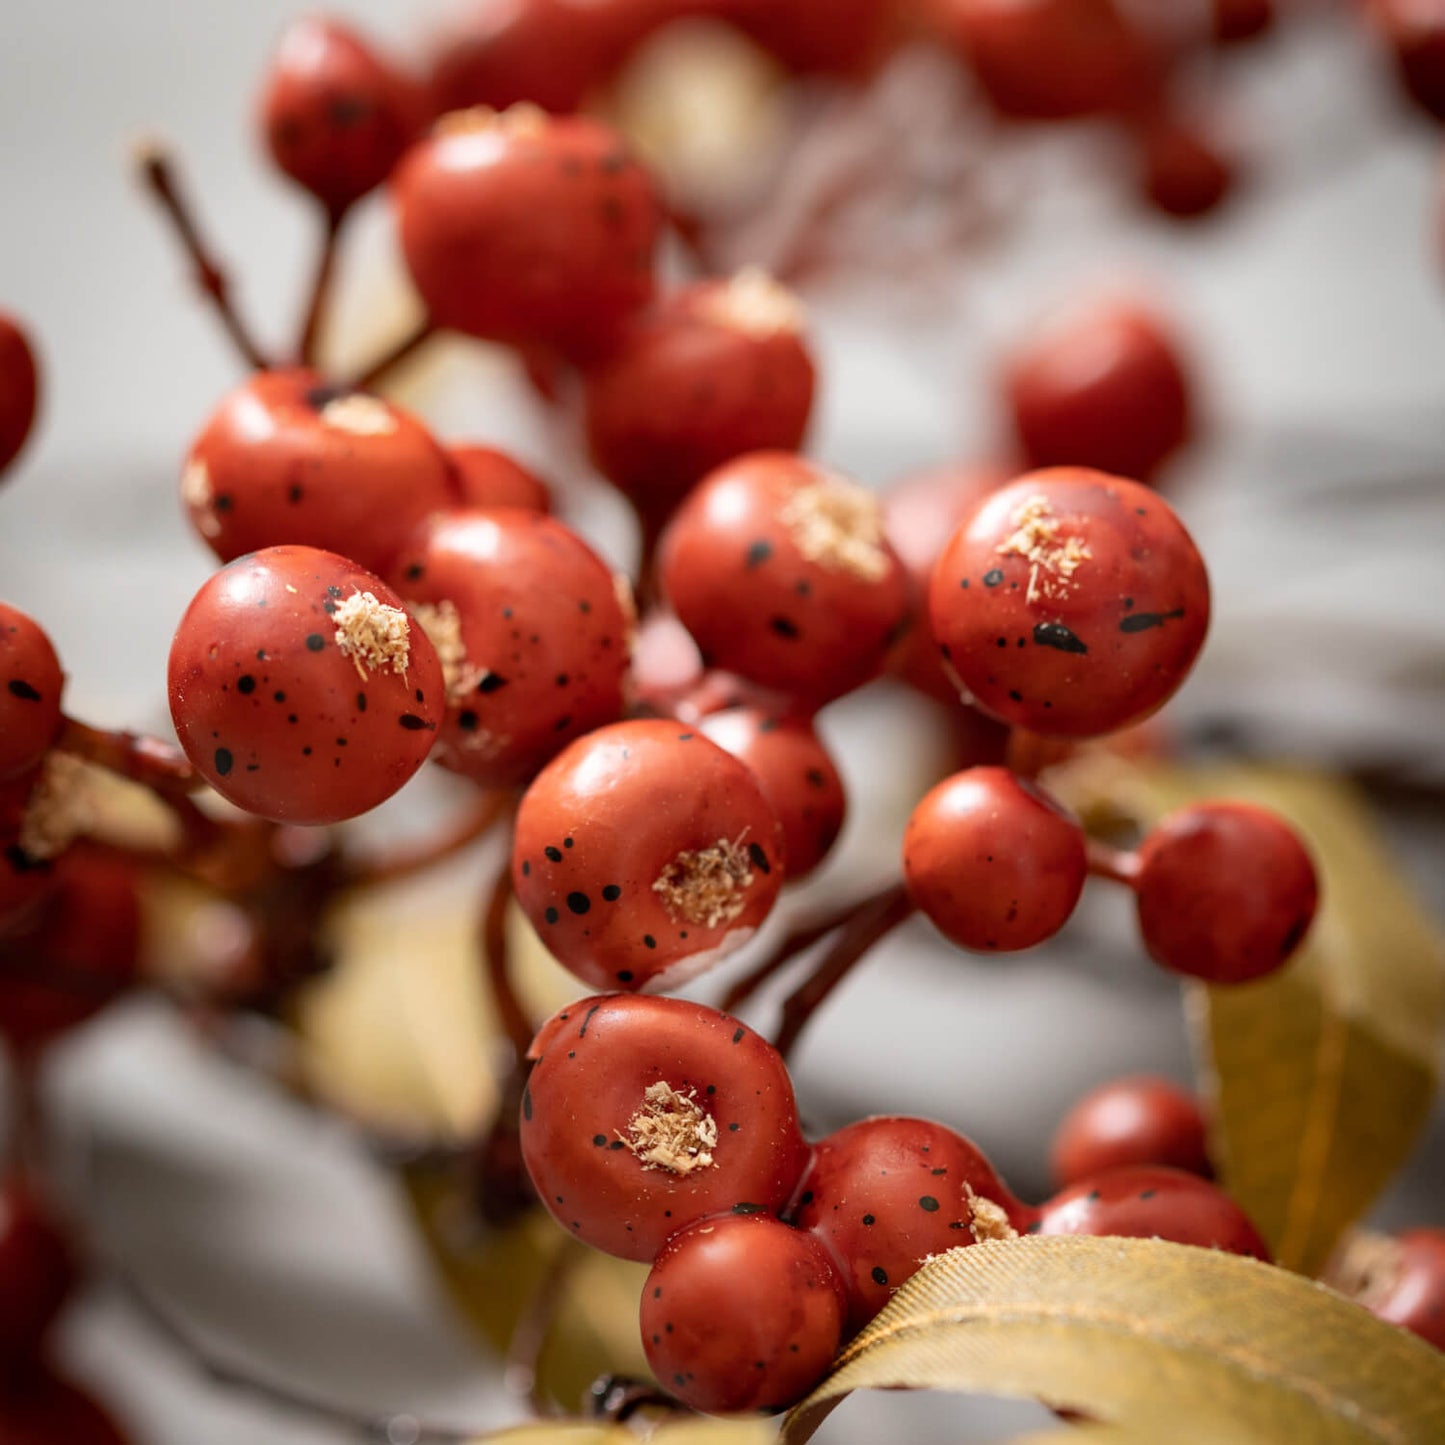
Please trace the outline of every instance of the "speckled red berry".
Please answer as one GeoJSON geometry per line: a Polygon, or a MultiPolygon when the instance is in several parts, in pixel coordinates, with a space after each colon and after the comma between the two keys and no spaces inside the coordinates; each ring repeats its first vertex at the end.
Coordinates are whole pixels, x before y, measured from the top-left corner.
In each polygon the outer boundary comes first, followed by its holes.
{"type": "Polygon", "coordinates": [[[385,180],[424,122],[424,104],[416,84],[347,25],[330,17],[306,16],[291,23],[282,36],[270,66],[260,100],[259,117],[264,142],[279,169],[337,216],[385,180]]]}
{"type": "Polygon", "coordinates": [[[0,601],[0,782],[12,779],[37,767],[62,726],[61,696],[64,676],[55,650],[47,634],[26,612],[0,601]]]}
{"type": "Polygon", "coordinates": [[[407,534],[431,512],[455,503],[457,493],[450,461],[420,421],[402,409],[369,394],[331,386],[311,371],[257,372],[222,400],[190,448],[181,482],[181,496],[195,530],[223,562],[264,547],[293,543],[334,551],[370,571],[384,571],[407,534]]]}
{"type": "Polygon", "coordinates": [[[1214,1174],[1207,1147],[1206,1122],[1197,1096],[1169,1080],[1154,1076],[1131,1076],[1111,1081],[1089,1092],[1070,1109],[1055,1134],[1051,1150],[1051,1164],[1055,1182],[1061,1188],[1106,1170],[1130,1165],[1161,1165],[1209,1178],[1214,1174]]]}
{"type": "Polygon", "coordinates": [[[0,311],[0,475],[15,460],[30,434],[38,406],[39,374],[34,352],[25,331],[13,316],[0,311]]]}
{"type": "Polygon", "coordinates": [[[1231,195],[1235,180],[1234,168],[1208,137],[1192,126],[1165,116],[1144,127],[1140,139],[1140,187],[1142,195],[1159,213],[1185,221],[1200,218],[1217,210],[1231,195]]]}
{"type": "Polygon", "coordinates": [[[549,118],[535,107],[518,106],[504,112],[468,111],[443,117],[430,137],[410,149],[392,180],[402,248],[409,272],[435,322],[482,339],[521,345],[542,343],[574,357],[595,356],[605,349],[627,319],[650,300],[653,288],[653,253],[663,221],[650,179],[608,127],[587,118],[549,118]]]}
{"type": "Polygon", "coordinates": [[[364,813],[394,794],[424,762],[435,739],[446,701],[440,661],[422,629],[404,612],[399,598],[380,580],[342,557],[307,546],[272,547],[239,558],[204,583],[180,621],[169,654],[170,711],[182,746],[198,771],[229,801],[258,816],[295,823],[332,823],[364,813]]]}
{"type": "Polygon", "coordinates": [[[783,1060],[765,1040],[731,1017],[687,1000],[616,994],[581,1000],[556,1014],[540,1031],[531,1051],[536,1059],[521,1106],[521,1140],[525,1163],[541,1201],[565,1229],[595,1248],[632,1260],[652,1260],[669,1236],[703,1216],[720,1213],[775,1214],[789,1201],[808,1159],[798,1124],[792,1088],[783,1060]]]}
{"type": "Polygon", "coordinates": [[[698,643],[707,664],[733,672],[817,706],[876,677],[908,619],[907,575],[885,538],[881,507],[872,495],[856,484],[787,452],[759,452],[737,459],[711,474],[688,497],[663,535],[659,576],[672,607],[698,643]]]}
{"type": "Polygon", "coordinates": [[[975,767],[953,775],[928,792],[911,814],[903,839],[903,868],[910,896],[946,937],[965,948],[991,953],[1030,948],[1056,934],[1075,910],[1087,873],[1085,838],[1077,821],[1041,787],[1001,767],[975,767]]]}
{"type": "Polygon", "coordinates": [[[918,690],[941,701],[956,703],[957,692],[942,668],[938,647],[927,612],[927,597],[933,569],[942,548],[959,525],[981,500],[1011,479],[1013,473],[998,465],[943,465],[911,475],[890,486],[882,495],[886,536],[908,573],[914,621],[889,658],[889,670],[918,690]]]}
{"type": "Polygon", "coordinates": [[[930,592],[931,622],[942,651],[968,699],[1001,720],[1046,735],[1085,738],[1123,729],[1157,710],[1183,682],[1202,645],[1210,617],[1208,578],[1195,545],[1171,509],[1154,492],[1134,482],[1078,468],[1058,468],[1025,475],[985,500],[950,540],[936,565],[930,592]]]}
{"type": "Polygon", "coordinates": [[[47,870],[44,898],[0,939],[0,1035],[20,1053],[38,1050],[85,1022],[124,994],[138,979],[141,957],[140,871],[133,861],[122,855],[100,851],[81,843],[65,851],[47,870]]]}
{"type": "Polygon", "coordinates": [[[495,448],[474,444],[452,444],[447,449],[455,468],[457,484],[463,506],[471,508],[511,507],[542,513],[551,511],[550,488],[541,478],[507,454],[495,448]]]}
{"type": "Polygon", "coordinates": [[[1181,345],[1160,316],[1137,304],[1107,299],[1089,303],[1044,326],[1020,345],[1007,364],[1004,381],[1005,398],[1023,455],[1031,467],[1075,466],[1095,468],[1139,481],[1152,481],[1163,465],[1192,438],[1194,427],[1193,385],[1181,345]]]}
{"type": "Polygon", "coordinates": [[[1380,1241],[1377,1260],[1356,1297],[1379,1318],[1411,1331],[1438,1349],[1445,1350],[1445,1228],[1422,1227],[1404,1231],[1396,1237],[1380,1241]]]}
{"type": "Polygon", "coordinates": [[[1216,1185],[1184,1171],[1156,1166],[1132,1166],[1107,1171],[1070,1185],[1040,1207],[1036,1224],[1027,1231],[1044,1235],[1081,1235],[1159,1238],[1178,1243],[1210,1248],[1269,1261],[1269,1248],[1242,1209],[1216,1185]]]}
{"type": "Polygon", "coordinates": [[[585,377],[586,426],[590,449],[597,468],[651,517],[663,518],[704,475],[743,453],[768,449],[795,451],[802,445],[812,405],[815,378],[799,301],[759,270],[747,270],[728,281],[704,280],[674,293],[630,325],[620,345],[585,377]]]}
{"type": "Polygon", "coordinates": [[[77,1274],[76,1261],[67,1237],[52,1211],[28,1184],[15,1176],[0,1182],[0,1378],[12,1376],[17,1370],[34,1367],[52,1325],[70,1295],[77,1274]]]}
{"type": "Polygon", "coordinates": [[[571,740],[621,716],[631,617],[624,611],[613,574],[588,546],[562,524],[537,512],[496,509],[438,513],[416,533],[398,558],[389,578],[437,647],[446,678],[447,706],[436,759],[488,787],[526,782],[571,740]]]}
{"type": "Polygon", "coordinates": [[[1147,102],[1158,86],[1159,65],[1146,40],[1117,0],[929,0],[927,7],[942,38],[962,55],[997,111],[1009,118],[1028,120],[1060,120],[1132,110],[1147,102]]]}
{"type": "Polygon", "coordinates": [[[1187,807],[1169,816],[1148,834],[1139,850],[1139,872],[1135,883],[1140,929],[1151,957],[1168,969],[1219,984],[1243,983],[1269,974],[1286,964],[1308,932],[1318,901],[1318,878],[1310,856],[1297,835],[1278,815],[1246,803],[1213,802],[1187,807]]]}
{"type": "Polygon", "coordinates": [[[841,1276],[826,1248],[815,1238],[765,1215],[727,1215],[701,1220],[673,1236],[661,1250],[643,1288],[640,1313],[641,1338],[652,1371],[665,1389],[693,1409],[710,1414],[781,1411],[805,1396],[826,1372],[840,1344],[846,1313],[846,1297],[841,1276]]]}
{"type": "Polygon", "coordinates": [[[540,772],[522,798],[513,841],[512,876],[518,900],[547,948],[572,972],[597,988],[677,987],[747,940],[769,913],[783,879],[782,834],[775,815],[748,767],[699,733],[673,721],[639,720],[599,728],[571,745],[540,772]]]}
{"type": "Polygon", "coordinates": [[[0,1441],[5,1445],[110,1445],[128,1445],[127,1438],[109,1415],[87,1392],[52,1372],[47,1365],[27,1370],[0,1385],[0,1441]]]}
{"type": "Polygon", "coordinates": [[[821,1238],[842,1267],[848,1294],[850,1332],[863,1328],[930,1255],[986,1239],[1009,1238],[1031,1218],[1031,1211],[1014,1199],[984,1155],[968,1139],[940,1124],[918,1118],[883,1116],[852,1123],[817,1143],[791,1213],[798,1226],[821,1238]]]}
{"type": "Polygon", "coordinates": [[[699,722],[699,731],[749,766],[782,825],[787,880],[793,882],[811,872],[826,857],[841,832],[847,810],[844,785],[831,756],[809,721],[748,707],[734,707],[711,712],[699,722]]]}

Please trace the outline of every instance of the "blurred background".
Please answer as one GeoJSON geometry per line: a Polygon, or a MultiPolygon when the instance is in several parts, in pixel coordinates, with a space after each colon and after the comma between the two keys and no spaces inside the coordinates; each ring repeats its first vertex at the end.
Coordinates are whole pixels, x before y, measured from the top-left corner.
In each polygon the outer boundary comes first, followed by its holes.
{"type": "MultiPolygon", "coordinates": [[[[971,78],[940,51],[910,47],[867,80],[782,83],[782,70],[734,37],[692,32],[643,58],[609,102],[715,208],[714,257],[777,266],[806,298],[822,380],[810,451],[877,488],[940,461],[1007,458],[999,363],[1046,316],[1095,293],[1142,295],[1177,331],[1202,403],[1198,440],[1170,466],[1169,493],[1198,539],[1215,583],[1215,622],[1202,662],[1167,718],[1188,746],[1339,769],[1368,782],[1404,872],[1439,918],[1445,899],[1445,210],[1438,127],[1408,103],[1362,4],[1279,2],[1279,24],[1255,45],[1205,55],[1180,80],[1179,107],[1236,159],[1238,184],[1217,213],[1186,226],[1140,199],[1136,155],[1115,126],[1001,127],[971,78]],[[718,195],[769,199],[730,210],[718,195]]],[[[167,732],[163,666],[174,622],[213,564],[175,500],[180,461],[201,420],[242,374],[133,176],[132,147],[152,132],[168,137],[242,306],[266,338],[289,334],[313,267],[317,217],[265,164],[253,115],[266,57],[299,3],[8,4],[0,21],[0,303],[29,322],[46,370],[43,428],[0,496],[0,593],[44,621],[67,665],[69,710],[95,724],[167,732]]],[[[348,1130],[204,1047],[164,1005],[138,999],[65,1044],[49,1071],[58,1158],[100,1256],[236,1370],[365,1412],[401,1412],[482,1428],[518,1418],[434,1281],[394,1184],[348,1130]]],[[[1042,1195],[1049,1131],[1089,1084],[1131,1070],[1189,1076],[1177,988],[1143,962],[1115,898],[1092,899],[1060,940],[1030,956],[998,962],[964,956],[911,925],[853,978],[803,1044],[796,1075],[807,1122],[819,1131],[871,1112],[930,1112],[977,1138],[1022,1195],[1042,1195]]],[[[207,1374],[103,1275],[66,1323],[66,1355],[150,1445],[342,1442],[356,1438],[207,1374]]],[[[509,445],[558,484],[562,512],[620,566],[636,549],[625,514],[501,351],[448,342],[402,379],[399,394],[449,435],[509,445]]],[[[937,757],[926,705],[874,691],[830,709],[857,823],[816,893],[886,877],[902,823],[937,757]]],[[[369,354],[414,316],[382,197],[358,216],[344,261],[331,351],[341,359],[369,354]]],[[[1047,1418],[1029,1406],[855,1399],[825,1426],[824,1441],[999,1439],[1047,1418]]],[[[437,0],[344,0],[337,11],[419,66],[455,14],[437,0]]],[[[1438,1114],[1414,1164],[1381,1206],[1384,1223],[1444,1222],[1445,1122],[1438,1114]]],[[[1147,23],[1198,27],[1209,6],[1178,0],[1147,23]]],[[[476,859],[424,898],[463,897],[478,875],[476,859]]],[[[385,828],[439,791],[430,778],[386,812],[385,828]]]]}

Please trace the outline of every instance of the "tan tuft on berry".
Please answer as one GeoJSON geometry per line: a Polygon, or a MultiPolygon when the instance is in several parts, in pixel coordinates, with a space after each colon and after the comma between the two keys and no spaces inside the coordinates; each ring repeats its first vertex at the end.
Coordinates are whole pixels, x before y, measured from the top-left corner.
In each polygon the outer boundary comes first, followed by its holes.
{"type": "Polygon", "coordinates": [[[884,545],[884,515],[876,498],[861,486],[835,477],[828,482],[802,487],[790,497],[779,512],[779,519],[804,558],[831,570],[842,571],[866,582],[879,582],[889,573],[889,555],[884,545]]]}
{"type": "Polygon", "coordinates": [[[734,275],[726,285],[705,295],[698,309],[701,315],[718,325],[753,338],[766,339],[779,334],[799,334],[806,326],[806,310],[799,298],[760,267],[747,267],[734,275]]]}
{"type": "Polygon", "coordinates": [[[447,598],[437,603],[409,603],[413,615],[435,648],[442,666],[448,701],[455,703],[471,692],[489,673],[489,669],[472,664],[468,658],[461,632],[460,615],[454,603],[447,598]]]}
{"type": "Polygon", "coordinates": [[[694,1089],[682,1094],[664,1081],[658,1081],[646,1087],[643,1104],[629,1122],[626,1134],[618,1134],[641,1162],[643,1168],[661,1170],[682,1176],[710,1167],[718,1140],[718,1126],[697,1101],[694,1089]]]}
{"type": "Polygon", "coordinates": [[[1018,1237],[1017,1230],[1012,1226],[1004,1209],[993,1201],[977,1194],[966,1183],[965,1187],[970,1213],[970,1232],[976,1244],[991,1240],[1010,1240],[1018,1237]]]}
{"type": "Polygon", "coordinates": [[[365,680],[369,672],[387,668],[404,677],[408,670],[410,659],[410,620],[404,611],[382,603],[372,593],[358,591],[337,606],[333,619],[336,627],[335,640],[341,652],[352,659],[359,675],[365,680]]]}
{"type": "Polygon", "coordinates": [[[380,399],[363,393],[353,393],[330,401],[320,410],[320,420],[327,426],[358,436],[375,436],[390,435],[398,431],[399,424],[394,413],[387,403],[380,399]]]}
{"type": "Polygon", "coordinates": [[[212,510],[213,493],[211,486],[209,470],[205,462],[197,458],[193,458],[187,462],[182,475],[180,491],[182,501],[189,508],[198,513],[197,524],[202,534],[207,537],[214,537],[222,531],[221,523],[212,510]]]}
{"type": "Polygon", "coordinates": [[[499,132],[514,136],[536,136],[544,132],[549,122],[549,116],[545,110],[531,102],[520,101],[500,111],[490,106],[480,105],[444,113],[434,123],[432,129],[433,135],[446,136],[499,132]]]}
{"type": "Polygon", "coordinates": [[[1010,519],[1016,530],[995,548],[998,554],[1023,556],[1031,565],[1026,600],[1031,603],[1039,599],[1058,600],[1068,594],[1076,570],[1093,555],[1086,543],[1077,536],[1059,537],[1059,522],[1047,498],[1036,496],[1026,501],[1010,519]]]}
{"type": "Polygon", "coordinates": [[[744,893],[754,880],[747,854],[739,844],[720,838],[712,847],[699,850],[682,850],[667,864],[652,885],[652,890],[659,894],[670,916],[707,928],[733,922],[745,909],[744,893]]]}
{"type": "Polygon", "coordinates": [[[34,860],[43,861],[59,856],[79,835],[89,832],[94,818],[87,765],[80,759],[53,750],[45,756],[41,774],[30,794],[17,843],[22,851],[34,860]]]}

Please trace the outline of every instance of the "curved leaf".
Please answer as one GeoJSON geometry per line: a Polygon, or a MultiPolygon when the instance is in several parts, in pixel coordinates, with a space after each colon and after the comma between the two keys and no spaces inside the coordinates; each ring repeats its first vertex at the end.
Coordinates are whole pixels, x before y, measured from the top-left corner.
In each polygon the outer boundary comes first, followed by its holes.
{"type": "Polygon", "coordinates": [[[1160,1441],[1348,1445],[1376,1442],[1410,1445],[1445,1439],[1445,1355],[1324,1287],[1288,1271],[1213,1251],[1154,1240],[1037,1237],[958,1248],[926,1264],[842,1355],[833,1373],[785,1422],[786,1445],[801,1445],[840,1396],[856,1388],[939,1388],[1040,1399],[1160,1441]]]}
{"type": "Polygon", "coordinates": [[[1214,1148],[1226,1185],[1269,1239],[1281,1264],[1315,1275],[1322,1269],[1345,1229],[1359,1219],[1404,1162],[1428,1117],[1435,1090],[1445,1005],[1445,953],[1433,921],[1415,901],[1358,792],[1329,776],[1257,767],[1226,767],[1188,770],[1125,767],[1115,763],[1068,771],[1064,787],[1083,802],[1104,800],[1147,823],[1191,800],[1233,798],[1269,806],[1294,824],[1312,848],[1322,881],[1321,908],[1304,947],[1287,968],[1270,978],[1229,989],[1190,985],[1185,996],[1213,1114],[1214,1148]]]}

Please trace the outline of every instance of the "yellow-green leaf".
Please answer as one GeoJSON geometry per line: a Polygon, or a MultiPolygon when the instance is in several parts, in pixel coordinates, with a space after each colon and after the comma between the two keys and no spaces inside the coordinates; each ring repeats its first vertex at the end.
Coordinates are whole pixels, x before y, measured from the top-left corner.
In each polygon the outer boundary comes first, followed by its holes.
{"type": "Polygon", "coordinates": [[[830,1377],[786,1418],[786,1445],[802,1445],[839,1397],[857,1388],[931,1388],[1040,1399],[1159,1441],[1286,1445],[1421,1445],[1445,1439],[1445,1355],[1322,1286],[1285,1270],[1223,1253],[1154,1240],[1060,1237],[986,1243],[952,1251],[926,1264],[843,1354],[830,1377]]]}
{"type": "Polygon", "coordinates": [[[1445,955],[1435,925],[1413,897],[1359,794],[1338,779],[1304,772],[1245,766],[1196,769],[1134,768],[1114,764],[1085,778],[1084,796],[1103,797],[1146,823],[1187,802],[1207,798],[1236,798],[1272,808],[1292,823],[1309,842],[1322,876],[1321,907],[1305,946],[1284,970],[1273,977],[1233,988],[1188,987],[1187,1004],[1213,1114],[1214,1144],[1226,1185],[1262,1230],[1283,1265],[1317,1275],[1347,1227],[1362,1216],[1408,1155],[1426,1120],[1435,1090],[1445,1004],[1445,955]]]}
{"type": "MultiPolygon", "coordinates": [[[[776,1428],[766,1422],[704,1419],[683,1419],[664,1423],[647,1437],[651,1445],[767,1445],[777,1439],[776,1428]]],[[[640,1437],[625,1426],[605,1425],[575,1421],[541,1423],[518,1427],[485,1437],[487,1445],[636,1445],[640,1437]]]]}

